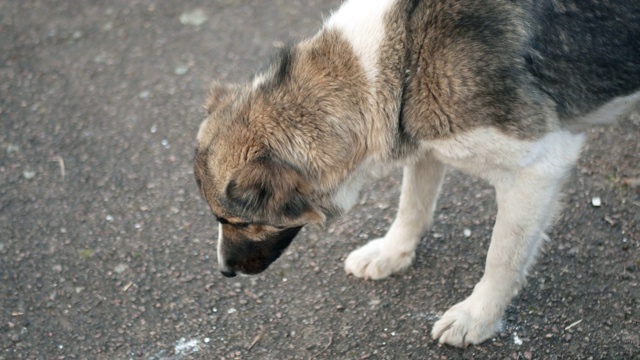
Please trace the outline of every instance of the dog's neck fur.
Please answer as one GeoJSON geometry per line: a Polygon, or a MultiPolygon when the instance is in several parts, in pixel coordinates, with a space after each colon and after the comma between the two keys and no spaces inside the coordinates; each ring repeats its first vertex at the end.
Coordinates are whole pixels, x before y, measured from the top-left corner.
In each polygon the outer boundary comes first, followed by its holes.
{"type": "Polygon", "coordinates": [[[349,0],[331,17],[316,35],[282,51],[269,68],[255,77],[252,85],[254,96],[265,98],[264,107],[286,132],[279,140],[273,132],[265,131],[265,136],[276,153],[285,154],[284,158],[300,162],[293,165],[305,170],[308,175],[319,183],[334,189],[351,180],[349,175],[367,164],[390,164],[405,157],[415,146],[404,136],[400,118],[406,62],[406,29],[404,0],[384,0],[373,2],[366,0],[349,0]],[[301,146],[289,146],[297,131],[304,131],[304,138],[311,141],[301,146]],[[327,148],[331,143],[345,148],[327,148]],[[341,137],[345,141],[336,141],[328,137],[341,137]],[[285,114],[281,113],[283,108],[292,108],[285,114]],[[340,168],[340,173],[335,173],[334,168],[340,168]],[[328,169],[325,164],[334,164],[328,169]]]}
{"type": "MultiPolygon", "coordinates": [[[[358,110],[363,113],[364,120],[369,123],[368,129],[366,157],[376,159],[376,163],[386,163],[404,157],[411,146],[402,129],[401,117],[404,82],[407,75],[407,36],[406,21],[408,1],[402,0],[350,0],[345,2],[341,8],[329,18],[321,32],[338,31],[341,39],[349,44],[357,58],[368,83],[367,89],[361,93],[365,106],[358,110]]],[[[343,86],[351,86],[347,83],[343,86]]]]}

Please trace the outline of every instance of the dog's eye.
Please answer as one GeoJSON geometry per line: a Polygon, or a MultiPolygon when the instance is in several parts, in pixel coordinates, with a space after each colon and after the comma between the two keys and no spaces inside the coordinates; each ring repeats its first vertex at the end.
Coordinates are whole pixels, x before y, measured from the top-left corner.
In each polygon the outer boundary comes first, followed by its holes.
{"type": "Polygon", "coordinates": [[[250,223],[230,223],[233,227],[241,229],[244,229],[250,226],[252,224],[250,223]]]}
{"type": "Polygon", "coordinates": [[[249,222],[231,222],[225,218],[216,215],[216,220],[221,224],[225,225],[229,225],[235,228],[242,229],[246,228],[251,225],[253,224],[249,222]]]}

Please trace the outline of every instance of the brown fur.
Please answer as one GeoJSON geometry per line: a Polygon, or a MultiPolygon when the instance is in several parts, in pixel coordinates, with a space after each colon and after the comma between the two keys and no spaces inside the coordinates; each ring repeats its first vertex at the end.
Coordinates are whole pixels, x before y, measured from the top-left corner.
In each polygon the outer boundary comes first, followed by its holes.
{"type": "Polygon", "coordinates": [[[402,119],[407,133],[419,140],[444,138],[480,127],[496,126],[503,131],[521,138],[538,138],[554,126],[551,105],[533,86],[526,86],[532,81],[524,66],[524,60],[520,51],[527,40],[527,30],[521,8],[508,1],[423,1],[418,4],[409,21],[406,40],[408,45],[407,74],[403,103],[402,119]]]}

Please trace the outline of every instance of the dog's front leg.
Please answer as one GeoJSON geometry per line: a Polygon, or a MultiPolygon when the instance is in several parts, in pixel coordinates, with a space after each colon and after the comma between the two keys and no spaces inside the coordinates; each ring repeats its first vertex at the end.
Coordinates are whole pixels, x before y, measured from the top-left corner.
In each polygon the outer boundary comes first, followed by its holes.
{"type": "Polygon", "coordinates": [[[527,270],[533,262],[545,237],[544,230],[551,222],[558,203],[559,189],[569,164],[560,164],[563,166],[543,166],[525,169],[512,174],[507,174],[495,183],[498,206],[498,212],[486,261],[484,275],[468,298],[449,309],[435,324],[431,336],[443,343],[460,347],[483,342],[499,330],[502,316],[511,299],[520,289],[525,281],[527,270]]]}
{"type": "Polygon", "coordinates": [[[403,180],[398,212],[395,220],[384,237],[370,241],[364,246],[350,253],[345,262],[345,268],[346,272],[365,279],[383,279],[394,273],[404,270],[412,263],[417,245],[423,232],[431,225],[434,211],[440,187],[445,170],[445,166],[428,153],[425,157],[414,163],[405,167],[403,175],[403,180]]]}

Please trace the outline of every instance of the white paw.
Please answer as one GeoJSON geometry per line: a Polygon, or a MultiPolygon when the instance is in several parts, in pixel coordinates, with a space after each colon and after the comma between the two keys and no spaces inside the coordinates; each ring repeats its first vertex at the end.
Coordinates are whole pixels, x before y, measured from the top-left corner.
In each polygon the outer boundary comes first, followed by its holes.
{"type": "Polygon", "coordinates": [[[500,329],[501,325],[502,309],[491,303],[472,295],[464,301],[457,304],[452,307],[435,323],[431,333],[432,339],[438,339],[440,343],[458,347],[465,347],[471,344],[478,344],[486,340],[495,334],[500,329]]]}
{"type": "Polygon", "coordinates": [[[390,249],[384,242],[384,238],[380,238],[371,241],[357,250],[351,252],[345,261],[345,271],[348,273],[360,278],[377,280],[385,278],[392,274],[403,270],[410,266],[413,260],[415,254],[415,250],[407,251],[403,251],[396,249],[390,249]]]}

